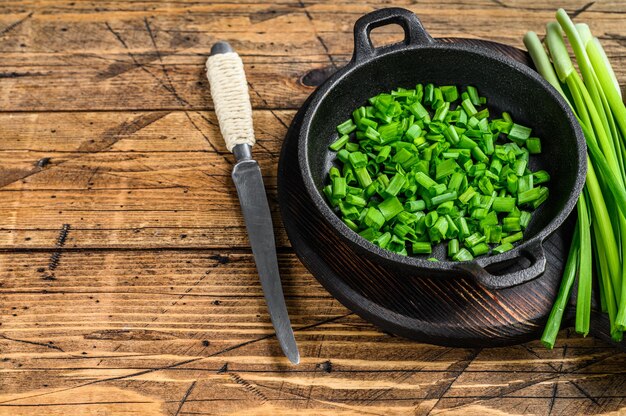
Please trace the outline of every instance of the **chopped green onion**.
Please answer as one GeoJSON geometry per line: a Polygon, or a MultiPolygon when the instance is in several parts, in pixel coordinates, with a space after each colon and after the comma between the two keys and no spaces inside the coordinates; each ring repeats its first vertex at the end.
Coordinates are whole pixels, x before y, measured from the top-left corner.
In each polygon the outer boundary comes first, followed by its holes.
{"type": "Polygon", "coordinates": [[[473,256],[472,255],[467,249],[463,248],[462,248],[454,255],[453,260],[458,261],[468,261],[473,260],[473,256]]]}
{"type": "MultiPolygon", "coordinates": [[[[337,153],[322,192],[347,227],[380,247],[401,255],[432,253],[434,243],[448,242],[448,257],[455,261],[466,261],[490,253],[490,245],[521,239],[517,234],[528,226],[532,211],[548,198],[548,189],[544,186],[535,186],[549,181],[549,174],[544,171],[533,172],[529,167],[530,155],[540,151],[540,140],[530,136],[530,129],[514,122],[509,113],[503,112],[500,120],[490,119],[490,109],[484,106],[487,100],[472,86],[465,87],[464,93],[455,85],[437,86],[431,83],[410,88],[400,88],[370,98],[366,104],[355,109],[350,118],[336,127],[339,135],[328,147],[337,153]]],[[[626,214],[626,191],[622,203],[626,214]]]]}
{"type": "Polygon", "coordinates": [[[513,249],[513,245],[509,242],[507,242],[505,243],[500,245],[494,248],[493,247],[492,253],[497,254],[501,254],[512,249],[513,249]]]}
{"type": "Polygon", "coordinates": [[[430,243],[428,242],[415,242],[413,243],[412,244],[412,250],[414,254],[431,254],[432,252],[432,247],[430,243]]]}

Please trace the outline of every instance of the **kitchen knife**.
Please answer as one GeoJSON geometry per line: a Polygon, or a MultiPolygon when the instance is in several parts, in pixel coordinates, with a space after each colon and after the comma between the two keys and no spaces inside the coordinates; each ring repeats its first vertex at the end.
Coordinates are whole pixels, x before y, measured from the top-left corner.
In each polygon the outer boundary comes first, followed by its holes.
{"type": "Polygon", "coordinates": [[[255,142],[252,119],[252,112],[247,83],[242,62],[239,56],[227,42],[218,42],[212,48],[206,66],[211,93],[220,127],[227,149],[233,153],[237,161],[232,172],[232,178],[236,187],[256,265],[271,319],[280,345],[286,357],[294,364],[298,364],[300,358],[287,311],[280,278],[271,216],[259,164],[252,158],[251,149],[255,142]]]}

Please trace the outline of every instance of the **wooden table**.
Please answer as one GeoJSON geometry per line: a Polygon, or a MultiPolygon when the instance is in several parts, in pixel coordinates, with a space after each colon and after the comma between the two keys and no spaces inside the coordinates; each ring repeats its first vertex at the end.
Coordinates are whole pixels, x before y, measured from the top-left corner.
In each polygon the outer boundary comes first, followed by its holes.
{"type": "MultiPolygon", "coordinates": [[[[353,22],[362,14],[382,5],[347,1],[171,1],[167,2],[4,0],[0,10],[0,415],[107,415],[296,414],[311,415],[360,414],[370,415],[460,413],[469,414],[585,414],[626,412],[626,355],[599,341],[564,331],[552,352],[535,342],[501,349],[453,349],[415,343],[380,332],[332,299],[296,259],[282,228],[276,204],[276,165],[286,128],[300,104],[333,68],[343,65],[351,55],[353,22]],[[233,159],[222,144],[203,69],[211,44],[220,39],[229,40],[243,57],[250,84],[258,142],[255,152],[263,169],[275,219],[280,264],[288,305],[303,359],[296,368],[281,356],[266,310],[230,175],[233,159]]],[[[415,10],[433,36],[479,37],[519,46],[526,29],[541,32],[558,6],[564,6],[601,37],[622,82],[626,86],[626,4],[622,1],[425,0],[416,3],[400,0],[392,3],[415,10]]],[[[398,38],[398,33],[389,29],[376,35],[380,42],[398,38]]]]}

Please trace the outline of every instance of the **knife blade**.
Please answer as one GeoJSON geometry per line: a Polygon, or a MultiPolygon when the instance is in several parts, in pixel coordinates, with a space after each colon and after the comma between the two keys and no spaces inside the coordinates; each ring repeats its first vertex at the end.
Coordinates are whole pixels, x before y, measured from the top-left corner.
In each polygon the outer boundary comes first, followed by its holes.
{"type": "Polygon", "coordinates": [[[286,307],[278,266],[272,220],[261,171],[257,162],[252,158],[251,149],[255,142],[247,83],[240,58],[226,42],[218,42],[212,48],[207,63],[207,75],[221,131],[229,151],[233,152],[237,161],[232,172],[232,178],[236,188],[249,239],[270,317],[283,353],[293,364],[298,364],[300,359],[299,353],[286,307]]]}

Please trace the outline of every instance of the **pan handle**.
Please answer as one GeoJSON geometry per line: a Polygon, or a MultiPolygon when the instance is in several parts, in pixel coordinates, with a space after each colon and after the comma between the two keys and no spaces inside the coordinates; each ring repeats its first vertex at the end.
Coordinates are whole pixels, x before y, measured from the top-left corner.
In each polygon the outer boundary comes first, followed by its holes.
{"type": "MultiPolygon", "coordinates": [[[[534,279],[542,275],[545,270],[546,264],[546,256],[542,245],[542,241],[538,241],[533,244],[523,249],[520,254],[531,262],[529,267],[519,270],[499,275],[495,275],[486,270],[487,267],[495,263],[498,256],[484,257],[476,261],[464,263],[459,263],[456,267],[465,272],[470,274],[479,284],[488,289],[502,289],[518,285],[534,279]]],[[[499,258],[498,263],[503,262],[499,258]]],[[[513,256],[510,260],[515,260],[513,256]]]]}
{"type": "Polygon", "coordinates": [[[378,54],[380,51],[392,49],[400,45],[427,45],[433,43],[433,39],[424,28],[418,17],[412,12],[406,9],[400,8],[383,8],[367,14],[358,19],[354,28],[354,50],[352,60],[354,62],[359,62],[370,58],[378,54]],[[375,28],[385,26],[390,24],[398,24],[403,28],[405,35],[403,42],[398,43],[377,48],[373,46],[370,36],[371,31],[375,28]]]}

